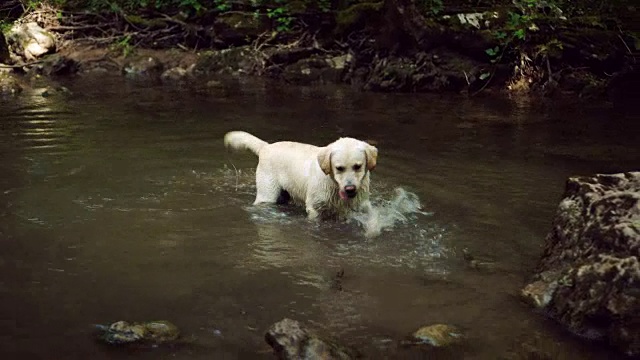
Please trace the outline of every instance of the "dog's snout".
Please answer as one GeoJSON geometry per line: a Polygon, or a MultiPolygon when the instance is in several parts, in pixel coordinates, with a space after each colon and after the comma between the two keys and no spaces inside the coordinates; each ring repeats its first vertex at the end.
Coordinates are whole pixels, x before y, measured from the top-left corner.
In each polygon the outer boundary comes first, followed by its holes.
{"type": "Polygon", "coordinates": [[[348,197],[351,198],[355,197],[356,195],[356,186],[352,185],[348,185],[344,187],[344,190],[348,197]]]}

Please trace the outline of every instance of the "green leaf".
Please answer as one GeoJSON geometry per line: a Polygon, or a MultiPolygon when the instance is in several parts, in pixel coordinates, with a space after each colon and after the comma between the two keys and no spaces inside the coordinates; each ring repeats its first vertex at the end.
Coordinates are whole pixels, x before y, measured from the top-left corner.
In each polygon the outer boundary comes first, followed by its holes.
{"type": "Polygon", "coordinates": [[[484,80],[487,79],[490,75],[489,71],[484,73],[480,74],[479,78],[480,80],[484,80]]]}

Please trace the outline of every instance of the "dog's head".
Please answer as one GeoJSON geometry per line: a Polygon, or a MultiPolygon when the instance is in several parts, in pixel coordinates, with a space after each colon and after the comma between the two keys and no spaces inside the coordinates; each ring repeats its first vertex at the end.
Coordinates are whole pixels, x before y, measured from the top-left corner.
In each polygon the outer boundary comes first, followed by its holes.
{"type": "Polygon", "coordinates": [[[341,199],[345,200],[356,197],[362,186],[367,173],[376,167],[378,151],[376,147],[362,141],[351,138],[341,138],[323,148],[318,155],[318,162],[322,171],[326,174],[331,176],[338,186],[341,199]]]}

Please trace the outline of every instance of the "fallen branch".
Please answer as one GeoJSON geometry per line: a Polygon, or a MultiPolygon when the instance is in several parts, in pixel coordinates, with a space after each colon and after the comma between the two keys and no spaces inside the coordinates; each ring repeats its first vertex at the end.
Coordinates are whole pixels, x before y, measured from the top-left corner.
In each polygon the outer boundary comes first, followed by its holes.
{"type": "Polygon", "coordinates": [[[33,62],[18,64],[10,65],[0,64],[0,68],[12,69],[26,67],[43,63],[46,61],[44,60],[38,60],[33,62]]]}

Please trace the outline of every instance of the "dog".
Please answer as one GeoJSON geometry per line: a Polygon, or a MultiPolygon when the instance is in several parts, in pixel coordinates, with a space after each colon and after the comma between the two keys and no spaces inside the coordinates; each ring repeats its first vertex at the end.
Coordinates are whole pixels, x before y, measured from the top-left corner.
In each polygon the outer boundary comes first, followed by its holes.
{"type": "Polygon", "coordinates": [[[321,147],[302,143],[287,141],[268,143],[246,132],[240,131],[230,131],[224,137],[225,148],[232,150],[249,150],[259,157],[256,173],[256,196],[254,204],[282,204],[291,200],[304,206],[309,219],[330,218],[346,219],[351,212],[370,212],[372,208],[369,198],[370,182],[370,174],[377,166],[378,148],[363,141],[348,137],[340,138],[327,146],[321,147]]]}

